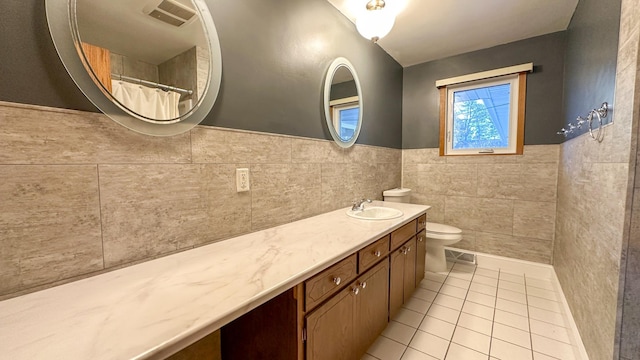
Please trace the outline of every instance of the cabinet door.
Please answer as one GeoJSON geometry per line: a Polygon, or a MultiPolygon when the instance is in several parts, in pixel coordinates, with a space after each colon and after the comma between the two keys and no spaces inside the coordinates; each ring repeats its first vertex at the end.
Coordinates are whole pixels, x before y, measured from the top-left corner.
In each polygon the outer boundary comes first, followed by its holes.
{"type": "Polygon", "coordinates": [[[405,260],[404,265],[404,289],[403,296],[404,302],[408,301],[415,289],[416,285],[416,238],[414,237],[404,245],[405,249],[404,256],[405,260]]]}
{"type": "Polygon", "coordinates": [[[401,249],[394,250],[390,256],[390,273],[389,296],[389,313],[390,319],[394,318],[396,314],[400,309],[402,307],[404,294],[404,280],[403,282],[404,274],[404,247],[399,248],[401,249]]]}
{"type": "Polygon", "coordinates": [[[415,282],[417,288],[420,283],[424,278],[425,272],[426,243],[426,233],[423,229],[417,236],[416,253],[416,280],[415,282]]]}
{"type": "Polygon", "coordinates": [[[361,287],[359,294],[356,297],[355,330],[357,339],[355,359],[358,359],[365,354],[368,348],[383,331],[387,325],[388,321],[389,267],[389,261],[383,261],[364,274],[355,284],[361,287]]]}
{"type": "Polygon", "coordinates": [[[352,286],[348,286],[325,303],[317,308],[306,317],[307,340],[306,355],[306,360],[350,360],[355,359],[354,336],[354,323],[355,295],[352,290],[352,286]]]}

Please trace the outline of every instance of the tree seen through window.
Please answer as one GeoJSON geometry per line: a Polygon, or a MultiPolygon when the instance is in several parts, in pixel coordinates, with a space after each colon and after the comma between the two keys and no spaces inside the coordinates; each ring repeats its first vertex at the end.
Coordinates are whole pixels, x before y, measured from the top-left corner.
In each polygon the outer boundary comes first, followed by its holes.
{"type": "Polygon", "coordinates": [[[506,124],[500,119],[508,119],[509,115],[509,85],[497,86],[455,92],[453,108],[454,112],[453,125],[453,137],[452,141],[453,149],[466,149],[499,148],[508,147],[508,130],[508,123],[506,124]],[[507,129],[501,129],[506,125],[507,129]]]}

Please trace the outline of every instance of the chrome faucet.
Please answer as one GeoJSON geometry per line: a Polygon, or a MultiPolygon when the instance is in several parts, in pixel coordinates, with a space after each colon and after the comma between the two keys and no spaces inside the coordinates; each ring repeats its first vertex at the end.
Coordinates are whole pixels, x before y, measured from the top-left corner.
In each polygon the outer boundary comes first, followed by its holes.
{"type": "Polygon", "coordinates": [[[364,209],[364,202],[369,203],[373,202],[369,199],[362,199],[358,201],[356,201],[354,202],[351,210],[354,211],[363,211],[364,209]]]}

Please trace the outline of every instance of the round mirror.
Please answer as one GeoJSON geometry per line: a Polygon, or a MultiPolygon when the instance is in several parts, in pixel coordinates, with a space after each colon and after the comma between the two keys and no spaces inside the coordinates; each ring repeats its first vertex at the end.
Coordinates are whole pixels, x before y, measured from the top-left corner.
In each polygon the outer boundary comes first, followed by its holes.
{"type": "Polygon", "coordinates": [[[211,110],[219,91],[222,67],[220,49],[217,33],[210,13],[204,0],[46,0],[47,17],[52,37],[61,60],[74,81],[88,98],[103,112],[119,123],[135,131],[151,135],[168,136],[185,132],[201,122],[211,110]]]}
{"type": "Polygon", "coordinates": [[[356,141],[360,131],[362,123],[362,93],[358,77],[353,66],[347,59],[341,57],[334,60],[329,67],[325,81],[324,94],[324,102],[325,118],[330,132],[334,140],[339,146],[347,148],[353,145],[356,141]]]}

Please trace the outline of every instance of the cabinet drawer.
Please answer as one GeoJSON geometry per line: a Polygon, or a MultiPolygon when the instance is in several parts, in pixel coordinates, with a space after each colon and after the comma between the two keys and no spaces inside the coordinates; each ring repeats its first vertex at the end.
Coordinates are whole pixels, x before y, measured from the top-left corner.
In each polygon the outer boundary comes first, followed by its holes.
{"type": "Polygon", "coordinates": [[[426,228],[427,216],[428,215],[424,214],[419,217],[418,216],[417,228],[417,232],[421,232],[420,231],[425,229],[426,228]]]}
{"type": "Polygon", "coordinates": [[[356,278],[357,274],[357,255],[353,254],[340,262],[323,271],[305,282],[305,308],[307,312],[328,298],[356,278]]]}
{"type": "Polygon", "coordinates": [[[393,251],[409,239],[416,234],[416,228],[417,220],[414,220],[396,230],[391,233],[391,250],[393,251]]]}
{"type": "Polygon", "coordinates": [[[389,240],[391,236],[387,235],[374,243],[366,247],[358,252],[358,258],[359,264],[358,271],[361,275],[369,268],[375,264],[378,261],[384,258],[388,255],[389,251],[389,240]]]}

